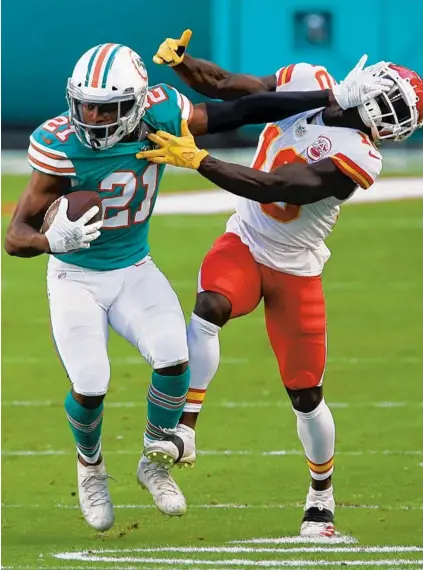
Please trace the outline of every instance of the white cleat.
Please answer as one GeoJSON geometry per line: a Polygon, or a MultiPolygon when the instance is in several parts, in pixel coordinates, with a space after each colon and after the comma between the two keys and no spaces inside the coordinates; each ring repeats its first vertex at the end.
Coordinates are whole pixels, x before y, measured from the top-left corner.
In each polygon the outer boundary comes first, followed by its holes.
{"type": "Polygon", "coordinates": [[[179,467],[183,468],[194,467],[196,459],[195,432],[195,430],[183,424],[178,424],[178,425],[175,431],[175,435],[180,437],[184,444],[184,450],[182,456],[176,464],[179,467]]]}
{"type": "MultiPolygon", "coordinates": [[[[175,444],[174,436],[167,435],[165,439],[153,441],[144,447],[144,454],[150,461],[161,465],[167,469],[171,469],[180,456],[180,449],[176,443],[175,444]]],[[[183,442],[178,438],[180,441],[180,446],[183,447],[183,442]]]]}
{"type": "Polygon", "coordinates": [[[163,513],[170,516],[181,516],[186,512],[187,508],[186,502],[182,492],[170,474],[167,467],[162,464],[151,461],[143,455],[139,463],[137,473],[137,479],[141,487],[148,490],[152,496],[157,508],[163,513]]]}
{"type": "Polygon", "coordinates": [[[111,528],[114,522],[114,513],[107,482],[110,477],[106,472],[104,460],[98,465],[85,466],[77,459],[78,486],[80,507],[85,519],[90,526],[99,531],[105,531],[111,528]]]}
{"type": "Polygon", "coordinates": [[[304,508],[305,513],[303,519],[300,531],[300,536],[307,537],[324,537],[331,538],[335,533],[334,517],[335,505],[332,487],[326,491],[317,492],[310,488],[309,492],[306,499],[306,504],[304,508]]]}
{"type": "Polygon", "coordinates": [[[175,429],[163,429],[166,434],[163,439],[150,442],[144,449],[144,455],[153,462],[159,463],[169,469],[176,464],[181,467],[193,467],[196,459],[195,442],[195,431],[191,428],[183,424],[179,424],[175,429]]]}

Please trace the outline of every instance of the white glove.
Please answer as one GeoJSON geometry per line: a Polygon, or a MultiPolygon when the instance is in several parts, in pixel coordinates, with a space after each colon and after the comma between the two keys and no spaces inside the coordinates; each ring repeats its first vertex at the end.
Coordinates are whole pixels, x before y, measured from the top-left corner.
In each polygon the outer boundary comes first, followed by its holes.
{"type": "Polygon", "coordinates": [[[67,198],[62,197],[54,220],[50,227],[45,233],[47,239],[52,253],[63,253],[79,249],[88,249],[90,246],[90,242],[96,239],[100,236],[100,229],[103,224],[102,220],[88,225],[84,225],[98,213],[100,207],[94,206],[91,208],[77,220],[73,222],[67,216],[68,202],[67,198]]]}
{"type": "Polygon", "coordinates": [[[333,87],[332,91],[335,98],[340,107],[344,110],[353,107],[357,107],[378,96],[384,91],[389,91],[393,84],[392,80],[382,77],[376,77],[378,68],[386,62],[381,62],[365,69],[363,69],[368,57],[367,55],[363,55],[355,67],[349,73],[343,81],[333,87]]]}

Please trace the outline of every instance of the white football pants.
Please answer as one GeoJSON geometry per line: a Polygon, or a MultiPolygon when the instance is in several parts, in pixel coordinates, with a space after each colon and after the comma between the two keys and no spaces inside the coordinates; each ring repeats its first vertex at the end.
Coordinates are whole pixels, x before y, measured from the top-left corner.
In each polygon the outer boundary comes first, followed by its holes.
{"type": "Polygon", "coordinates": [[[189,360],[184,316],[177,296],[168,281],[149,256],[132,266],[110,271],[95,271],[62,262],[51,255],[47,273],[47,285],[53,337],[58,352],[76,393],[90,396],[106,394],[110,378],[110,366],[107,351],[108,325],[137,348],[146,361],[155,369],[165,368],[189,360]]]}

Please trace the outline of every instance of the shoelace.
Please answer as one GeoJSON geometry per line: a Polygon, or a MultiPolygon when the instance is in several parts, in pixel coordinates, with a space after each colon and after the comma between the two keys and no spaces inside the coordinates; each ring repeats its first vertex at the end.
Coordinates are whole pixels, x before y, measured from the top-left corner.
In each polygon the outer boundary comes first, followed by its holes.
{"type": "Polygon", "coordinates": [[[305,511],[312,507],[318,508],[320,511],[328,507],[320,500],[313,500],[304,507],[304,511],[305,511]]]}
{"type": "Polygon", "coordinates": [[[161,491],[171,493],[176,495],[177,492],[171,480],[167,469],[160,465],[154,463],[144,469],[147,476],[161,491]]]}
{"type": "Polygon", "coordinates": [[[87,493],[87,497],[90,502],[92,507],[99,506],[109,503],[109,494],[106,482],[109,478],[115,481],[113,477],[107,474],[90,474],[82,481],[81,486],[87,493]]]}

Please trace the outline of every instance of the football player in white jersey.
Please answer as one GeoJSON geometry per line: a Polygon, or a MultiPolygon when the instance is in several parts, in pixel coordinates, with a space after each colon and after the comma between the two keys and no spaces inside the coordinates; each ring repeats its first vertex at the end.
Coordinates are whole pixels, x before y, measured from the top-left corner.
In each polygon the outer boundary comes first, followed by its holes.
{"type": "MultiPolygon", "coordinates": [[[[151,138],[160,148],[139,155],[156,162],[197,169],[199,173],[219,186],[240,196],[235,213],[229,219],[225,234],[217,239],[203,261],[199,275],[197,300],[188,330],[188,340],[192,374],[187,401],[176,433],[184,442],[184,453],[179,462],[191,464],[195,461],[194,428],[209,384],[217,369],[219,361],[219,331],[228,320],[252,312],[263,297],[268,336],[279,365],[281,377],[292,403],[297,420],[297,430],[306,455],[311,478],[300,532],[302,536],[331,536],[335,533],[334,520],[335,505],[331,479],[334,466],[335,427],[331,412],[324,400],[322,386],[326,360],[326,313],[321,278],[323,267],[331,254],[324,241],[335,224],[341,204],[359,188],[369,188],[381,172],[383,158],[374,144],[384,140],[402,141],[423,124],[423,80],[414,72],[404,67],[383,62],[368,69],[376,76],[388,78],[393,82],[391,89],[361,106],[344,112],[337,104],[299,114],[265,126],[251,168],[224,162],[197,148],[186,126],[180,139],[161,132],[151,138]]],[[[300,63],[282,68],[273,76],[261,78],[226,72],[214,64],[193,58],[184,53],[187,43],[186,33],[180,40],[167,39],[159,48],[154,61],[174,66],[180,76],[197,91],[214,98],[232,99],[250,93],[273,91],[325,89],[333,87],[336,82],[324,67],[300,63]]]]}

